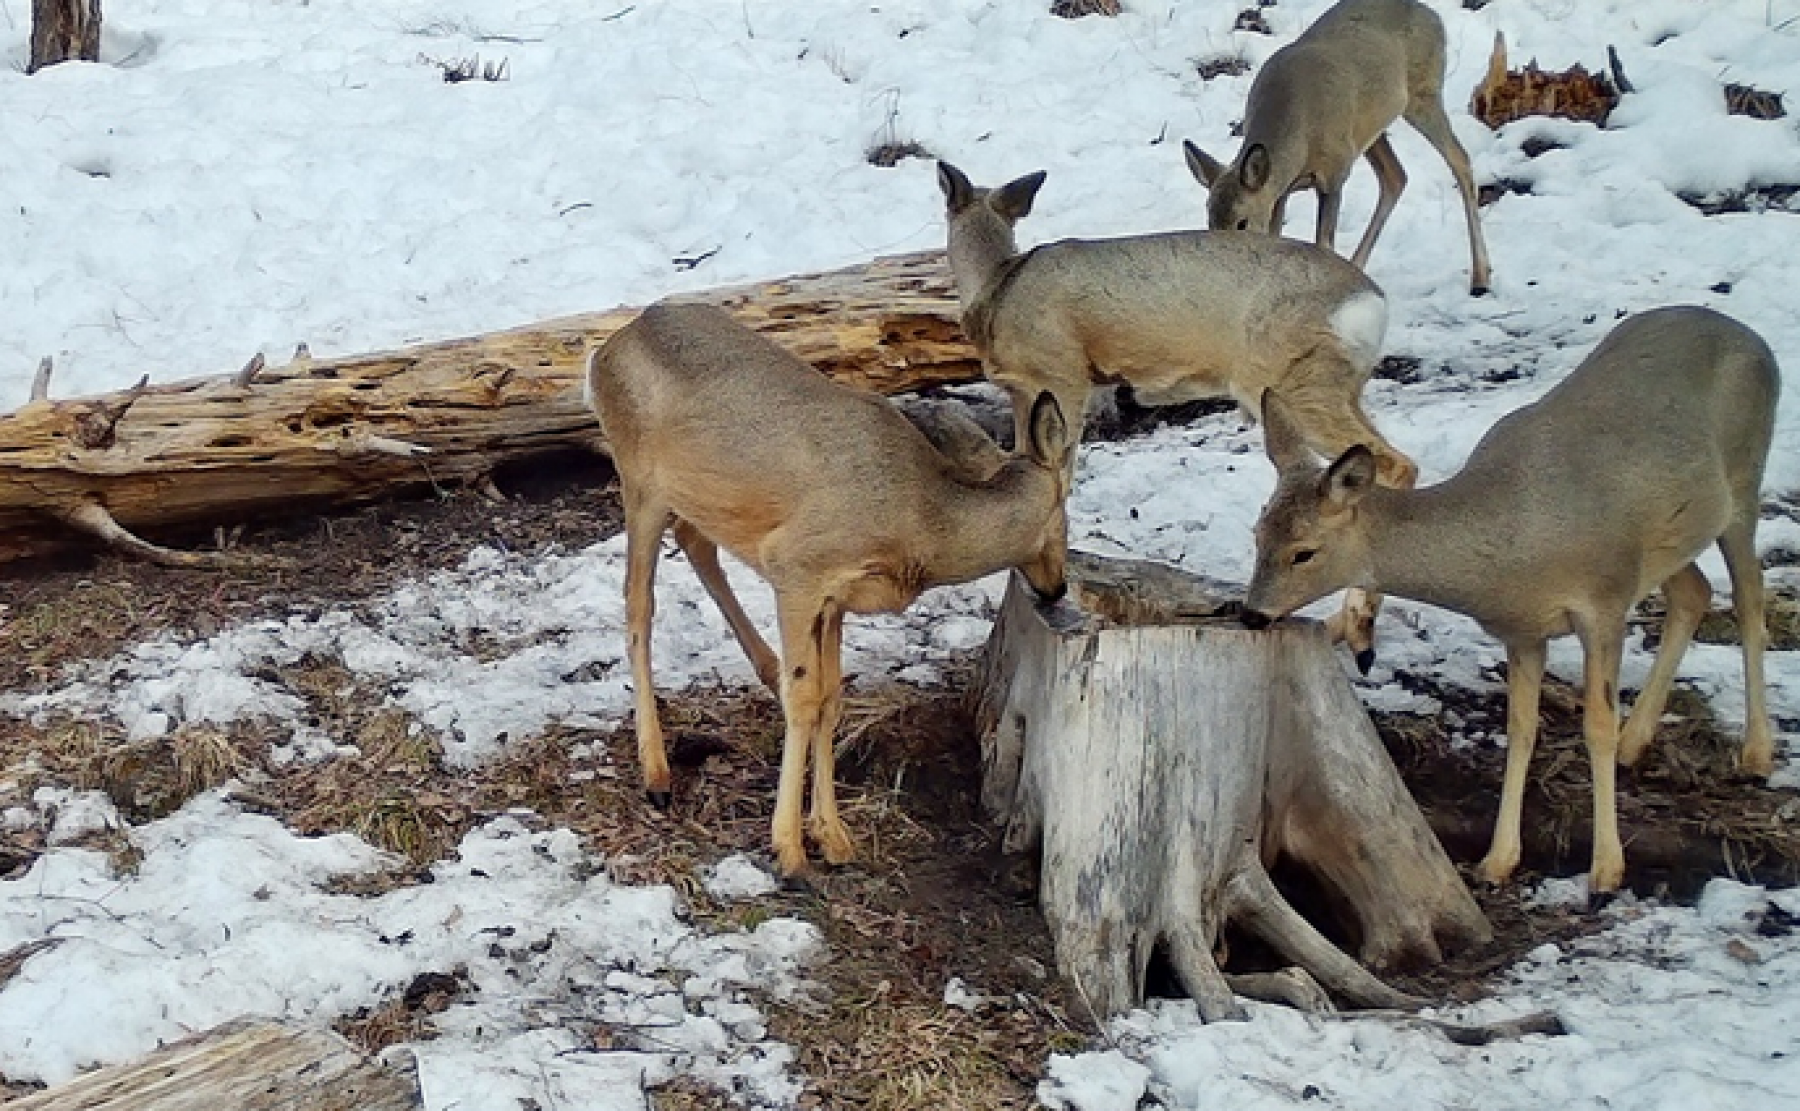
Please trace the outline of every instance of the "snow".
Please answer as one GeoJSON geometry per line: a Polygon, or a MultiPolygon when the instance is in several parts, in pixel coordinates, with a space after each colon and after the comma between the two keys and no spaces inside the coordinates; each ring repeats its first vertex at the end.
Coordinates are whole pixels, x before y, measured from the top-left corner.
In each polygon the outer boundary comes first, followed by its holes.
{"type": "Polygon", "coordinates": [[[1755,926],[1772,902],[1791,914],[1800,899],[1718,879],[1708,886],[1697,909],[1614,907],[1612,928],[1567,946],[1543,945],[1511,970],[1496,997],[1471,1006],[1426,1015],[1457,1022],[1492,1022],[1550,1009],[1569,1030],[1565,1036],[1529,1035],[1480,1047],[1458,1046],[1434,1031],[1384,1018],[1322,1018],[1253,1002],[1251,1022],[1201,1025],[1190,1001],[1160,1002],[1110,1023],[1108,1033],[1123,1049],[1053,1059],[1038,1095],[1049,1107],[1080,1111],[1135,1108],[1146,1094],[1167,1109],[1227,1107],[1258,1111],[1308,1104],[1351,1109],[1478,1106],[1488,1111],[1545,1107],[1752,1110],[1791,1105],[1800,1099],[1800,1035],[1792,1024],[1800,974],[1800,941],[1759,937],[1755,926]]]}
{"type": "Polygon", "coordinates": [[[790,1047],[768,1041],[760,1010],[745,1001],[752,984],[767,998],[790,999],[805,993],[804,967],[821,954],[822,942],[812,925],[774,917],[752,932],[703,935],[683,920],[672,888],[615,886],[593,867],[569,830],[531,831],[518,818],[501,817],[468,834],[452,859],[432,866],[432,881],[370,897],[326,892],[323,883],[396,864],[352,835],[300,838],[270,818],[246,814],[215,793],[195,799],[175,815],[131,830],[142,861],[126,875],[91,848],[47,852],[20,878],[0,883],[0,951],[47,936],[63,943],[29,961],[0,995],[0,1073],[57,1083],[94,1064],[132,1059],[166,1041],[242,1016],[330,1020],[404,990],[421,972],[456,973],[471,986],[466,997],[434,1017],[444,1036],[413,1048],[429,1107],[496,1107],[544,1093],[583,1106],[644,1107],[640,1083],[681,1071],[746,1094],[753,1105],[787,1106],[797,1092],[790,1047]],[[641,1029],[642,1047],[609,1051],[578,1041],[577,1031],[602,1024],[641,1029]]]}
{"type": "MultiPolygon", "coordinates": [[[[1319,15],[1324,0],[1287,0],[1264,10],[1275,36],[1230,32],[1237,4],[1137,0],[1120,19],[1056,20],[1040,0],[617,3],[145,0],[109,11],[102,62],[22,74],[29,20],[17,4],[0,12],[0,164],[7,167],[0,248],[0,412],[24,402],[38,358],[54,354],[58,397],[233,369],[255,351],[348,354],[942,245],[941,205],[929,160],[871,167],[863,153],[881,140],[916,140],[988,185],[1043,167],[1050,177],[1020,235],[1028,242],[1196,226],[1205,205],[1177,150],[1184,136],[1223,156],[1253,75],[1200,80],[1192,60],[1224,53],[1259,61],[1319,15]],[[438,65],[478,55],[508,79],[445,84],[438,65]]],[[[212,794],[157,822],[132,827],[97,795],[50,788],[0,799],[6,829],[42,828],[54,845],[24,878],[0,885],[0,947],[63,936],[0,990],[0,1072],[52,1081],[245,1011],[319,1022],[379,1003],[420,973],[464,967],[475,988],[440,1017],[445,1036],[414,1045],[429,1107],[646,1107],[645,1085],[691,1074],[758,1106],[792,1106],[806,1079],[765,1031],[760,1007],[803,988],[805,963],[829,959],[805,925],[776,917],[749,934],[710,934],[686,921],[671,890],[614,886],[583,865],[571,835],[505,817],[475,832],[429,883],[366,898],[331,893],[327,880],[383,866],[354,838],[303,839],[212,794]],[[655,1023],[655,1038],[620,1053],[578,1044],[595,1023],[655,1023]],[[85,847],[96,834],[125,837],[143,858],[134,872],[85,847]]],[[[1800,181],[1796,125],[1724,115],[1718,82],[1800,90],[1800,5],[1787,0],[1516,0],[1471,11],[1441,0],[1449,40],[1448,108],[1480,178],[1528,182],[1482,213],[1495,271],[1491,296],[1469,299],[1463,217],[1447,168],[1408,127],[1391,135],[1410,182],[1369,264],[1389,300],[1385,351],[1419,359],[1417,381],[1371,383],[1368,410],[1430,483],[1454,471],[1486,426],[1563,377],[1623,314],[1673,302],[1713,304],[1756,328],[1790,367],[1800,360],[1800,219],[1778,208],[1707,218],[1680,198],[1800,181]],[[1465,113],[1497,29],[1517,62],[1598,67],[1613,43],[1635,86],[1607,126],[1525,119],[1490,134],[1465,113]],[[1558,146],[1528,159],[1528,137],[1558,146]]],[[[1796,1099],[1796,943],[1746,931],[1743,910],[1796,899],[1720,883],[1696,909],[1629,905],[1606,934],[1525,960],[1477,1017],[1553,1007],[1575,1032],[1469,1050],[1407,1025],[1314,1019],[1255,1005],[1251,1022],[1200,1028],[1185,1004],[1162,1003],[1112,1024],[1113,1049],[1047,1061],[1044,1100],[1052,1106],[1285,1107],[1319,1097],[1340,1105],[1777,1107],[1796,1099]]],[[[461,565],[344,611],[291,613],[194,638],[143,642],[28,691],[0,692],[0,714],[111,717],[133,738],[254,716],[286,727],[290,759],[328,760],[348,742],[307,723],[295,698],[258,676],[310,653],[339,662],[443,739],[448,759],[472,767],[551,724],[602,725],[628,712],[619,539],[572,551],[473,551],[461,565]]],[[[1274,480],[1255,429],[1225,416],[1083,451],[1070,526],[1077,547],[1157,558],[1240,583],[1249,575],[1252,523],[1274,480]]],[[[1395,681],[1403,671],[1448,687],[1497,692],[1501,649],[1464,618],[1390,599],[1364,700],[1378,708],[1438,714],[1441,706],[1395,681]]],[[[865,680],[933,681],[943,660],[981,641],[1002,581],[931,593],[911,614],[850,624],[845,668],[865,680]]],[[[656,662],[662,688],[755,682],[685,562],[671,555],[660,572],[656,662]]],[[[1728,724],[1742,725],[1742,667],[1733,648],[1695,644],[1681,672],[1728,724]]],[[[1779,409],[1767,491],[1800,489],[1800,390],[1789,387],[1779,409]]],[[[1789,762],[1800,723],[1800,652],[1770,654],[1770,700],[1789,762]]],[[[1347,250],[1373,205],[1373,175],[1355,172],[1339,238],[1347,250]]],[[[717,898],[757,898],[754,865],[719,863],[717,898]]],[[[1800,524],[1774,518],[1758,536],[1763,551],[1800,551],[1800,524]]],[[[1623,682],[1641,682],[1650,658],[1634,636],[1623,682]]],[[[1551,671],[1578,678],[1576,646],[1557,644],[1551,671]]],[[[766,590],[742,591],[753,619],[773,623],[766,590]]],[[[1574,879],[1544,887],[1546,904],[1581,898],[1574,879]]],[[[1289,232],[1310,231],[1312,201],[1291,207],[1289,232]]],[[[1461,743],[1500,743],[1494,734],[1456,726],[1461,743]]]]}

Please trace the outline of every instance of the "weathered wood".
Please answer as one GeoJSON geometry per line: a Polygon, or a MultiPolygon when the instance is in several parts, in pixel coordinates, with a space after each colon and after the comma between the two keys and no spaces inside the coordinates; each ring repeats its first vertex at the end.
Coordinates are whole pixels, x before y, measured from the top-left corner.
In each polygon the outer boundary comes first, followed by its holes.
{"type": "Polygon", "coordinates": [[[27,72],[34,73],[46,66],[69,60],[98,61],[102,17],[101,0],[32,0],[33,23],[27,72]]]}
{"type": "MultiPolygon", "coordinates": [[[[357,357],[319,360],[302,351],[285,367],[248,365],[241,371],[74,400],[35,399],[0,421],[0,562],[92,541],[108,519],[132,532],[204,527],[365,502],[430,485],[483,484],[496,467],[557,451],[597,445],[598,432],[577,382],[587,349],[636,315],[623,308],[542,322],[529,327],[357,357]]],[[[694,294],[724,307],[837,379],[887,393],[979,377],[979,362],[962,338],[954,292],[940,252],[886,258],[843,270],[694,294]]]]}
{"type": "Polygon", "coordinates": [[[326,1030],[289,1028],[267,1023],[241,1020],[166,1046],[138,1061],[98,1070],[67,1083],[6,1104],[8,1111],[398,1111],[420,1107],[416,1082],[409,1076],[367,1059],[339,1035],[326,1030]]]}
{"type": "Polygon", "coordinates": [[[1146,965],[1160,944],[1207,1019],[1241,1015],[1232,989],[1304,1002],[1308,992],[1291,979],[1222,976],[1213,956],[1228,921],[1257,934],[1332,992],[1360,1006],[1391,1006],[1412,1003],[1332,945],[1279,895],[1266,869],[1283,856],[1309,868],[1344,907],[1363,962],[1378,969],[1441,959],[1442,948],[1487,940],[1490,928],[1405,789],[1319,624],[1293,620],[1253,633],[1235,621],[1236,604],[1214,585],[1164,566],[1071,554],[1072,604],[1045,610],[1015,580],[989,643],[981,690],[985,807],[1006,823],[1007,850],[1042,849],[1040,903],[1054,938],[1059,966],[1101,1016],[1141,1003],[1146,965]]]}

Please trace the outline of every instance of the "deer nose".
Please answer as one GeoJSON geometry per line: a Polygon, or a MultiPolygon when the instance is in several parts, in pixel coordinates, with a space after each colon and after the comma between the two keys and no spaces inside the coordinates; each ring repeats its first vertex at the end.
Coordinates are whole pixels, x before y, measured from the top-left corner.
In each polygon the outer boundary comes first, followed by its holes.
{"type": "Polygon", "coordinates": [[[1066,580],[1059,580],[1055,587],[1048,591],[1038,589],[1037,591],[1040,601],[1045,604],[1053,604],[1059,602],[1066,596],[1068,589],[1066,580]]]}
{"type": "Polygon", "coordinates": [[[1239,613],[1240,620],[1245,627],[1252,630],[1262,630],[1271,624],[1272,618],[1267,614],[1260,611],[1246,608],[1239,613]]]}

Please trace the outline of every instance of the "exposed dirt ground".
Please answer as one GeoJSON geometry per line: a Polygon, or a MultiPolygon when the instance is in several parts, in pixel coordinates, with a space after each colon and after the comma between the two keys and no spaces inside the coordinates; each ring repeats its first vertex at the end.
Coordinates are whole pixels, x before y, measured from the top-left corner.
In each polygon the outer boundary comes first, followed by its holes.
{"type": "MultiPolygon", "coordinates": [[[[1035,909],[1030,862],[1001,857],[977,807],[978,751],[965,694],[970,666],[943,690],[881,689],[850,698],[839,763],[847,819],[861,838],[862,862],[753,904],[714,905],[699,882],[700,867],[736,850],[766,855],[781,728],[777,704],[763,691],[692,690],[667,697],[665,715],[678,765],[676,803],[667,814],[647,806],[636,785],[630,730],[550,729],[474,775],[445,769],[435,743],[335,661],[307,658],[277,677],[312,706],[321,726],[359,744],[360,757],[279,770],[266,759],[273,738],[248,723],[225,731],[188,728],[155,743],[129,745],[101,722],[0,720],[1,785],[25,796],[45,782],[106,790],[132,821],[149,820],[232,776],[247,784],[238,798],[305,831],[351,830],[406,855],[415,867],[355,885],[366,890],[413,882],[414,868],[449,853],[465,830],[500,810],[529,806],[547,823],[574,827],[619,879],[674,883],[702,920],[749,924],[773,914],[800,914],[824,930],[833,955],[817,972],[831,992],[823,1010],[771,1007],[772,1032],[795,1045],[821,1108],[1028,1108],[1046,1053],[1082,1047],[1096,1029],[1080,1005],[1057,985],[1047,934],[1035,909]],[[944,983],[954,975],[996,1001],[974,1014],[943,1004],[944,983]],[[598,776],[575,776],[571,748],[596,743],[611,754],[598,776]]],[[[418,574],[456,566],[479,543],[526,551],[586,545],[618,529],[620,513],[605,464],[577,458],[502,481],[512,500],[501,506],[462,494],[251,532],[242,546],[293,560],[288,570],[233,575],[160,569],[104,556],[1,569],[0,688],[43,689],[73,659],[101,657],[159,631],[194,637],[255,617],[355,606],[418,574]]],[[[1622,793],[1620,809],[1634,889],[1686,899],[1713,874],[1791,883],[1800,878],[1800,797],[1740,782],[1729,772],[1732,748],[1693,697],[1675,706],[1691,723],[1670,727],[1622,793]]],[[[1445,721],[1498,732],[1504,721],[1504,698],[1438,690],[1446,715],[1378,717],[1384,739],[1453,858],[1465,866],[1485,850],[1504,757],[1496,746],[1452,746],[1445,721]]],[[[1581,872],[1587,860],[1588,782],[1574,693],[1551,684],[1528,806],[1524,875],[1581,872]]],[[[1516,886],[1477,894],[1498,932],[1492,945],[1395,982],[1437,999],[1471,998],[1487,990],[1491,976],[1537,944],[1598,928],[1597,916],[1525,907],[1516,886]]],[[[430,1035],[430,1014],[461,988],[446,970],[340,1026],[368,1046],[430,1035]]],[[[0,875],[17,876],[43,849],[35,833],[0,832],[0,875]]],[[[662,1109],[724,1106],[721,1096],[677,1084],[656,1094],[662,1109]]],[[[134,864],[128,841],[109,842],[123,869],[134,864]]]]}

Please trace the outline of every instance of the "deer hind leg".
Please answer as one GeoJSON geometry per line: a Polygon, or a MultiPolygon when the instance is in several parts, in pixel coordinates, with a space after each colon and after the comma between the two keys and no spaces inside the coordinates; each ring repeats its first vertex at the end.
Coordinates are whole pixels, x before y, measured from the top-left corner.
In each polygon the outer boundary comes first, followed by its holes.
{"type": "Polygon", "coordinates": [[[1624,632],[1623,614],[1609,614],[1596,621],[1591,615],[1577,621],[1576,631],[1584,649],[1584,735],[1590,761],[1593,803],[1593,848],[1589,879],[1590,894],[1616,891],[1624,876],[1624,858],[1618,828],[1616,805],[1616,768],[1619,748],[1618,679],[1624,632]]]}
{"type": "Polygon", "coordinates": [[[1773,769],[1773,739],[1766,701],[1763,655],[1766,641],[1766,625],[1762,568],[1755,549],[1756,501],[1752,497],[1748,516],[1733,525],[1719,540],[1732,581],[1733,605],[1738,621],[1744,658],[1746,705],[1746,737],[1738,762],[1741,770],[1754,776],[1767,777],[1773,769]]]}
{"type": "Polygon", "coordinates": [[[785,738],[771,834],[779,869],[785,877],[803,874],[807,864],[802,824],[807,765],[825,706],[823,648],[828,602],[810,594],[799,598],[778,595],[778,614],[782,643],[781,699],[785,722],[785,738]]]}
{"type": "Polygon", "coordinates": [[[1511,876],[1521,857],[1521,829],[1523,798],[1539,725],[1539,706],[1546,651],[1544,641],[1508,646],[1508,700],[1507,755],[1498,816],[1488,853],[1476,867],[1477,876],[1489,883],[1502,884],[1511,876]]]}
{"type": "Polygon", "coordinates": [[[1680,661],[1711,602],[1711,585],[1697,566],[1691,562],[1662,584],[1667,610],[1662,642],[1653,663],[1651,671],[1619,738],[1618,763],[1626,767],[1634,766],[1654,739],[1680,661]]]}
{"type": "MultiPolygon", "coordinates": [[[[1417,465],[1379,434],[1363,409],[1356,391],[1364,379],[1346,358],[1316,359],[1306,375],[1296,375],[1278,390],[1311,447],[1333,458],[1354,445],[1366,445],[1377,458],[1377,479],[1385,486],[1410,490],[1416,483],[1417,465]]],[[[1328,632],[1334,642],[1343,642],[1351,649],[1360,670],[1366,675],[1374,663],[1374,626],[1382,596],[1357,588],[1347,591],[1343,607],[1326,622],[1328,632]]]]}
{"type": "Polygon", "coordinates": [[[1486,294],[1490,284],[1490,265],[1479,219],[1479,201],[1468,154],[1458,140],[1442,105],[1441,91],[1414,94],[1403,116],[1443,157],[1450,169],[1459,191],[1465,215],[1471,256],[1471,294],[1486,294]]]}
{"type": "Polygon", "coordinates": [[[812,745],[812,796],[808,830],[829,864],[844,865],[856,859],[855,843],[839,815],[835,789],[835,735],[842,709],[842,679],[841,662],[843,610],[832,604],[824,613],[825,623],[819,656],[821,673],[822,699],[812,745]]]}
{"type": "Polygon", "coordinates": [[[1379,191],[1376,207],[1351,259],[1352,263],[1361,269],[1366,269],[1368,259],[1377,240],[1406,185],[1407,176],[1385,132],[1377,136],[1364,155],[1377,176],[1379,191]]]}
{"type": "Polygon", "coordinates": [[[672,525],[675,539],[686,555],[696,574],[726,620],[735,638],[749,659],[760,681],[779,698],[780,692],[780,661],[745,613],[720,564],[717,545],[686,520],[677,517],[672,525]]]}
{"type": "Polygon", "coordinates": [[[669,515],[668,507],[650,495],[627,487],[623,491],[627,548],[626,609],[629,654],[633,677],[638,755],[646,793],[653,804],[664,809],[671,803],[670,772],[658,712],[651,670],[651,640],[654,615],[654,581],[661,540],[669,515]]]}

